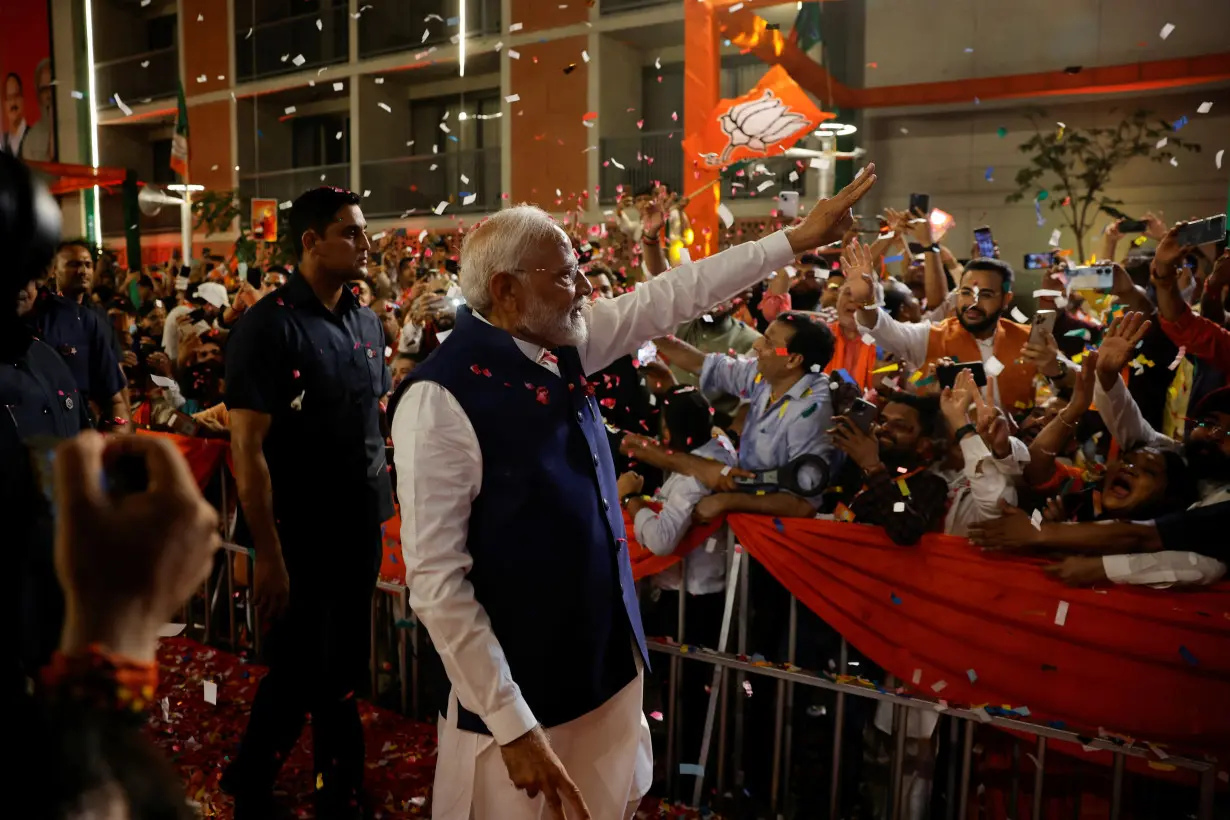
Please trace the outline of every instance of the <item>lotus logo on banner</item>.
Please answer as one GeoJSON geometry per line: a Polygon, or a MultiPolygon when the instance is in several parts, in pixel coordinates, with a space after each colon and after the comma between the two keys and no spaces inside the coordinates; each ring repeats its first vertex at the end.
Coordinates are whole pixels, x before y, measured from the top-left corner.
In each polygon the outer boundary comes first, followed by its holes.
{"type": "Polygon", "coordinates": [[[834,114],[822,112],[781,66],[774,66],[750,93],[734,100],[722,100],[699,131],[691,133],[682,143],[689,156],[711,168],[725,166],[737,161],[782,153],[816,128],[823,120],[832,118],[834,114]]]}

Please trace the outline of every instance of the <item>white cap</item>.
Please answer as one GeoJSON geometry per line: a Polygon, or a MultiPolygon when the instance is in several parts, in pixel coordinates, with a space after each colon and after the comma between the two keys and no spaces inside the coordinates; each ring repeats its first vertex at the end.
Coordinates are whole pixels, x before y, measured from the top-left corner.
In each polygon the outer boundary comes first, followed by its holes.
{"type": "Polygon", "coordinates": [[[228,302],[228,295],[226,289],[222,284],[213,282],[206,282],[197,286],[195,294],[217,308],[224,308],[228,302]]]}

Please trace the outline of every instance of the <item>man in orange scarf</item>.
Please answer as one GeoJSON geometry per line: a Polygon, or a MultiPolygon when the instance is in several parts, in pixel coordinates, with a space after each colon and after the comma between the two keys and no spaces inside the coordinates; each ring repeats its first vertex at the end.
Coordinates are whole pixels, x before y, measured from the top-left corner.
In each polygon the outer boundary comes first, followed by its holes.
{"type": "Polygon", "coordinates": [[[1030,344],[1030,327],[1002,318],[1012,303],[1013,269],[998,259],[981,258],[970,261],[962,275],[956,303],[956,315],[936,324],[924,322],[913,324],[897,322],[880,309],[873,290],[875,280],[871,272],[871,257],[867,248],[854,240],[842,253],[851,299],[857,304],[856,321],[861,332],[870,335],[879,346],[902,359],[927,365],[946,358],[958,362],[982,362],[988,379],[989,398],[1008,413],[1027,411],[1034,403],[1034,379],[1040,373],[1059,387],[1071,387],[1080,368],[1061,355],[1053,336],[1047,334],[1042,344],[1030,344]]]}

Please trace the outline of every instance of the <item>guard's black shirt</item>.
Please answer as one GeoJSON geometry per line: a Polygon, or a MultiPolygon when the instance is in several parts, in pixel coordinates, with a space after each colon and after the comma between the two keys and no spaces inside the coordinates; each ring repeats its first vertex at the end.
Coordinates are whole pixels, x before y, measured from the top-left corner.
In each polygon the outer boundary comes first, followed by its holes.
{"type": "Polygon", "coordinates": [[[35,303],[35,319],[40,339],[58,352],[74,375],[77,387],[86,397],[96,402],[105,415],[110,406],[111,397],[123,389],[126,383],[116,355],[112,331],[107,327],[93,308],[44,290],[40,292],[35,303]]]}
{"type": "Polygon", "coordinates": [[[272,481],[274,510],[280,530],[365,530],[393,516],[392,495],[385,457],[385,443],[379,427],[379,401],[391,388],[391,376],[384,360],[385,337],[382,326],[372,310],[360,306],[350,291],[344,288],[335,311],[329,311],[318,299],[305,278],[297,274],[284,285],[252,306],[235,326],[226,344],[225,402],[229,410],[251,410],[273,416],[263,448],[272,481]]]}

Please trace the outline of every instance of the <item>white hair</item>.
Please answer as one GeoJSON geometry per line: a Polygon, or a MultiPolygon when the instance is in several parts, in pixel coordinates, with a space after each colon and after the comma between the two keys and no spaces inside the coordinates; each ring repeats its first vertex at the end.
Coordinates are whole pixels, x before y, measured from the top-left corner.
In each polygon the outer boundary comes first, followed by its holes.
{"type": "Polygon", "coordinates": [[[552,217],[538,207],[524,203],[498,212],[478,225],[465,236],[461,247],[459,282],[465,301],[470,308],[485,315],[491,307],[490,281],[496,272],[516,273],[525,250],[534,243],[550,239],[566,245],[566,236],[552,217]]]}

